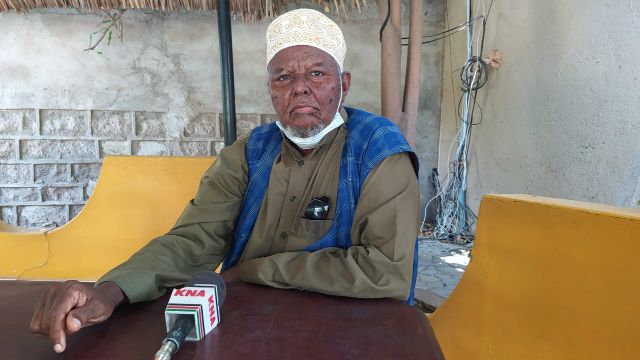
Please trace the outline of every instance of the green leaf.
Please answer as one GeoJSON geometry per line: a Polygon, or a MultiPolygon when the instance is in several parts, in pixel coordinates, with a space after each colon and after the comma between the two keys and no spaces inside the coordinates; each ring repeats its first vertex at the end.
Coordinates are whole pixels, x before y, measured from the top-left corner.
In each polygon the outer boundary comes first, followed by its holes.
{"type": "Polygon", "coordinates": [[[112,38],[112,32],[110,29],[108,33],[108,37],[107,41],[108,40],[107,44],[110,45],[112,38]]]}

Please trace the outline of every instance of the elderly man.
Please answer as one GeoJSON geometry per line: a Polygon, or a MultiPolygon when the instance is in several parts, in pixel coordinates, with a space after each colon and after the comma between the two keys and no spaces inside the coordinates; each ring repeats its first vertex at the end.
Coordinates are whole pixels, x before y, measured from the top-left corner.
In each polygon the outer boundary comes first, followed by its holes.
{"type": "Polygon", "coordinates": [[[267,31],[268,90],[279,120],[256,129],[224,150],[203,177],[198,192],[170,232],[152,241],[128,260],[99,279],[95,288],[72,281],[51,288],[43,297],[31,323],[32,331],[49,335],[57,353],[65,349],[65,334],[105,320],[119,304],[157,298],[169,287],[181,285],[192,275],[203,270],[213,270],[223,261],[223,276],[226,281],[242,281],[282,288],[300,288],[335,295],[366,298],[388,297],[411,302],[415,277],[415,249],[419,194],[416,177],[417,165],[416,157],[397,128],[386,119],[352,108],[341,108],[349,89],[351,76],[343,67],[346,47],[341,30],[335,23],[317,11],[299,8],[273,20],[267,31]]]}

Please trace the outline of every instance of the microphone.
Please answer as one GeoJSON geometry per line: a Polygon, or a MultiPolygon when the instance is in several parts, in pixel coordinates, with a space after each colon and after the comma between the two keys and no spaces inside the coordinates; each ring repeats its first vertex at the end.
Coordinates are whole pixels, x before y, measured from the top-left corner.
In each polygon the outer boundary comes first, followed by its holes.
{"type": "Polygon", "coordinates": [[[226,297],[226,289],[223,278],[217,273],[208,271],[197,274],[188,281],[183,288],[174,289],[165,311],[165,316],[167,335],[163,341],[161,347],[155,355],[153,360],[169,360],[174,353],[178,350],[183,341],[196,341],[201,339],[220,323],[220,307],[226,297]]]}

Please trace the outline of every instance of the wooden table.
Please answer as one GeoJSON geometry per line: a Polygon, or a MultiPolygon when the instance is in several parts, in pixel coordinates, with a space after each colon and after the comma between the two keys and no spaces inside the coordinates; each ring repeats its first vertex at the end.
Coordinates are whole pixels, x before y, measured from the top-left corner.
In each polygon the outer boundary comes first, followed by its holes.
{"type": "MultiPolygon", "coordinates": [[[[280,360],[293,359],[418,359],[423,360],[444,359],[426,317],[415,308],[392,300],[366,300],[335,297],[311,292],[277,289],[233,282],[227,286],[227,299],[221,309],[222,323],[200,342],[186,342],[172,359],[276,359],[280,360]]],[[[116,310],[110,319],[103,323],[85,329],[67,338],[67,350],[61,354],[54,353],[48,338],[30,333],[28,327],[36,303],[50,283],[44,282],[0,281],[0,358],[8,360],[51,359],[97,360],[102,359],[152,359],[166,333],[163,312],[169,296],[154,301],[124,306],[116,310]]]]}

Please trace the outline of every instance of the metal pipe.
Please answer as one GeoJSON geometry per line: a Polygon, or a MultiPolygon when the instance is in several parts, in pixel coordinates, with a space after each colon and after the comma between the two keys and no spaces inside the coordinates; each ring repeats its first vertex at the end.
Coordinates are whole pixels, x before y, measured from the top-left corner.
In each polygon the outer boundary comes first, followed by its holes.
{"type": "MultiPolygon", "coordinates": [[[[467,216],[466,194],[467,182],[467,138],[469,135],[469,129],[471,122],[469,118],[470,114],[471,90],[473,86],[473,80],[464,95],[464,107],[461,125],[460,143],[458,148],[457,159],[458,161],[457,168],[461,171],[457,174],[460,180],[460,186],[457,200],[460,207],[458,214],[458,230],[461,234],[463,228],[466,226],[467,216]]],[[[467,0],[467,60],[471,59],[473,55],[473,24],[471,23],[472,17],[472,0],[467,0]]]]}
{"type": "Polygon", "coordinates": [[[236,121],[235,98],[232,41],[230,12],[228,0],[218,0],[217,5],[217,10],[218,26],[221,70],[223,115],[224,125],[224,136],[225,146],[231,145],[236,139],[236,121]]]}

